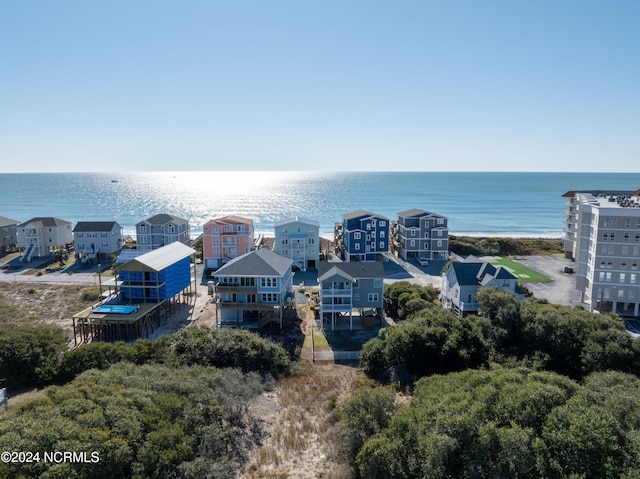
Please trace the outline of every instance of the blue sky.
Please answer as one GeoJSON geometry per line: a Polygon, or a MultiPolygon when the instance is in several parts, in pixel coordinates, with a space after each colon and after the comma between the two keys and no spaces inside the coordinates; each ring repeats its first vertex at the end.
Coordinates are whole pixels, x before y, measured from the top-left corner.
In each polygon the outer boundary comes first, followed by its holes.
{"type": "Polygon", "coordinates": [[[247,170],[607,171],[640,172],[640,0],[443,0],[397,1],[360,0],[180,1],[150,0],[95,2],[65,0],[1,1],[0,6],[0,171],[247,170]]]}

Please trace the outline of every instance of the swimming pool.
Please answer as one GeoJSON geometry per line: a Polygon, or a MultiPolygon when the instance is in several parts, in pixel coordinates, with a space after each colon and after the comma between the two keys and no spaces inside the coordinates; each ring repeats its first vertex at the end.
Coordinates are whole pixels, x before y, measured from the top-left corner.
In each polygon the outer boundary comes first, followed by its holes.
{"type": "Polygon", "coordinates": [[[134,305],[135,306],[129,305],[102,305],[92,310],[93,313],[114,314],[124,314],[122,315],[130,314],[138,310],[140,306],[134,305]]]}

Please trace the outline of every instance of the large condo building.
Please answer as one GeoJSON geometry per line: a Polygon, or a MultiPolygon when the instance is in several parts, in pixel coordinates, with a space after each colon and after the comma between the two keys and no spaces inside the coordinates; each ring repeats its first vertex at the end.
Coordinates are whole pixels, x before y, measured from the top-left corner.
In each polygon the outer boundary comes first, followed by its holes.
{"type": "Polygon", "coordinates": [[[571,191],[564,194],[567,199],[566,222],[564,231],[563,246],[566,257],[575,259],[576,287],[581,294],[582,301],[588,304],[591,311],[612,312],[625,316],[638,316],[640,300],[640,272],[638,268],[640,261],[640,191],[617,191],[593,190],[591,191],[571,191]]]}

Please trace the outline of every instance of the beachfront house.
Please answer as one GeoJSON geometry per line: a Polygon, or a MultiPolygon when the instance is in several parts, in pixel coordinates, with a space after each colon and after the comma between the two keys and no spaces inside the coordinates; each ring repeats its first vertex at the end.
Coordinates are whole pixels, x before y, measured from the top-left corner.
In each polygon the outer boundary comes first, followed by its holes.
{"type": "Polygon", "coordinates": [[[349,330],[353,330],[354,324],[354,311],[357,311],[357,321],[361,326],[372,327],[374,317],[382,318],[383,312],[384,290],[384,269],[381,262],[320,262],[318,269],[318,281],[320,288],[320,315],[324,329],[325,322],[329,322],[332,331],[344,321],[348,321],[349,330]]]}
{"type": "Polygon", "coordinates": [[[33,258],[47,256],[55,250],[63,248],[71,248],[73,242],[72,223],[55,217],[35,217],[17,226],[17,240],[19,247],[22,252],[21,261],[30,262],[33,258]]]}
{"type": "Polygon", "coordinates": [[[137,249],[148,251],[159,248],[174,242],[179,242],[190,247],[189,224],[188,220],[168,214],[158,214],[136,224],[136,237],[137,249]]]}
{"type": "Polygon", "coordinates": [[[272,323],[277,323],[282,329],[285,308],[289,307],[292,303],[292,260],[279,255],[267,249],[255,250],[231,260],[216,271],[213,277],[214,285],[214,299],[216,306],[216,322],[222,326],[229,326],[253,328],[260,328],[272,323]]]}
{"type": "Polygon", "coordinates": [[[17,230],[19,221],[0,216],[0,256],[10,253],[16,250],[17,246],[17,230]]]}
{"type": "Polygon", "coordinates": [[[235,215],[230,215],[223,217],[211,220],[203,226],[203,261],[207,269],[218,269],[224,264],[232,259],[250,252],[254,247],[255,242],[253,220],[235,215]]]}
{"type": "Polygon", "coordinates": [[[489,263],[474,257],[469,257],[460,262],[453,262],[443,274],[442,281],[442,289],[440,297],[443,308],[451,311],[461,317],[467,314],[475,314],[479,311],[480,307],[475,298],[476,294],[481,287],[491,287],[514,292],[521,301],[527,293],[517,285],[515,276],[502,266],[495,267],[489,263]]]}
{"type": "Polygon", "coordinates": [[[345,261],[361,261],[365,262],[376,261],[379,256],[389,251],[389,235],[390,227],[389,220],[383,216],[363,210],[359,210],[342,215],[342,223],[336,223],[334,231],[336,253],[340,255],[345,261]]]}
{"type": "Polygon", "coordinates": [[[319,262],[320,244],[319,230],[320,226],[319,222],[299,217],[295,217],[275,222],[274,226],[275,230],[274,252],[282,256],[289,258],[293,261],[293,265],[303,271],[309,268],[316,268],[319,262]]]}
{"type": "Polygon", "coordinates": [[[404,260],[424,258],[426,260],[446,260],[448,256],[448,220],[445,216],[419,209],[412,209],[398,213],[395,237],[393,243],[394,249],[398,256],[404,260]]]}
{"type": "Polygon", "coordinates": [[[627,317],[631,316],[638,317],[640,313],[640,190],[631,191],[623,190],[592,190],[588,191],[569,191],[563,195],[567,200],[566,216],[563,241],[565,255],[575,261],[576,289],[580,292],[581,300],[590,311],[611,312],[627,317]]]}
{"type": "Polygon", "coordinates": [[[190,286],[191,282],[191,262],[190,257],[196,252],[192,248],[176,241],[167,245],[145,253],[139,254],[118,266],[118,288],[121,294],[121,299],[132,303],[147,302],[154,302],[159,303],[172,298],[190,286]]]}
{"type": "Polygon", "coordinates": [[[123,237],[122,228],[116,221],[82,221],[77,223],[73,229],[74,245],[74,250],[77,258],[83,263],[96,263],[99,261],[109,260],[110,256],[117,254],[123,248],[123,237]]]}

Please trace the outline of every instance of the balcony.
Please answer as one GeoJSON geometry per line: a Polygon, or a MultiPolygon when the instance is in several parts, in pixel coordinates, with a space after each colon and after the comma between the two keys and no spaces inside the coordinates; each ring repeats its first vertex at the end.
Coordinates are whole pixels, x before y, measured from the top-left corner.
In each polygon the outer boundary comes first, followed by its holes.
{"type": "Polygon", "coordinates": [[[215,289],[216,293],[221,294],[228,294],[226,293],[235,294],[257,294],[257,286],[251,286],[235,284],[221,284],[219,283],[215,285],[215,289]]]}
{"type": "Polygon", "coordinates": [[[216,306],[221,309],[229,309],[251,311],[275,311],[279,309],[280,305],[276,303],[264,303],[254,302],[242,303],[230,301],[225,301],[218,299],[216,306]]]}

